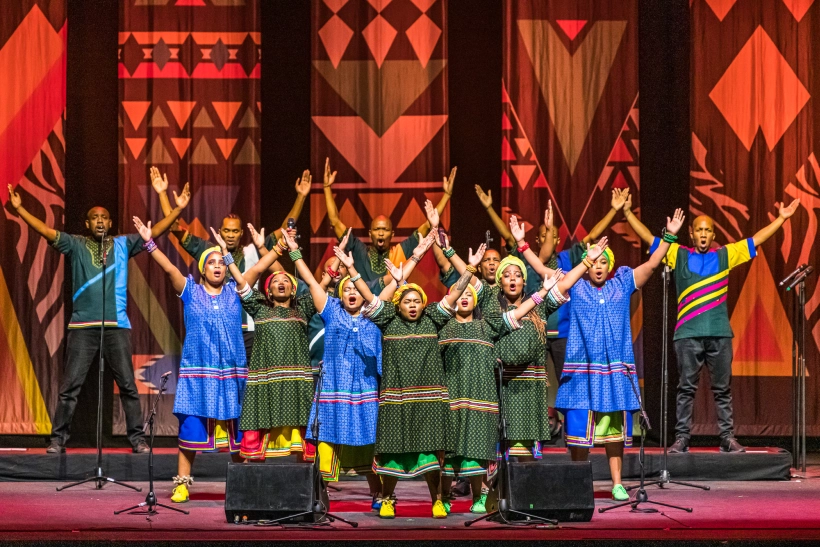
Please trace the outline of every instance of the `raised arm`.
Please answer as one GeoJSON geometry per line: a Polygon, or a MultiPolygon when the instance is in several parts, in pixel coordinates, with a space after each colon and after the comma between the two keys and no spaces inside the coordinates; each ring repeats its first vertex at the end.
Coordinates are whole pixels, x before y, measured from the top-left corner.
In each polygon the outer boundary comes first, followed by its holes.
{"type": "Polygon", "coordinates": [[[538,256],[539,261],[543,264],[547,263],[554,253],[555,252],[556,242],[552,233],[554,225],[554,214],[551,200],[548,200],[548,206],[545,211],[544,222],[546,234],[546,238],[539,251],[538,256]]]}
{"type": "MultiPolygon", "coordinates": [[[[242,274],[246,282],[253,286],[260,277],[283,255],[287,252],[287,247],[281,237],[273,248],[260,258],[258,262],[242,274]]],[[[233,276],[233,269],[231,271],[233,276]]],[[[210,229],[214,232],[213,228],[210,229]]]]}
{"type": "Polygon", "coordinates": [[[563,278],[558,282],[556,286],[562,295],[566,295],[578,280],[579,281],[592,265],[603,253],[607,246],[609,239],[605,236],[598,240],[596,244],[591,246],[587,242],[587,255],[581,263],[565,274],[563,278]]]}
{"type": "Polygon", "coordinates": [[[654,242],[654,237],[650,230],[642,223],[632,211],[632,196],[631,194],[627,196],[623,209],[625,218],[632,229],[642,241],[651,246],[654,242]]]}
{"type": "MultiPolygon", "coordinates": [[[[239,269],[237,264],[233,262],[232,257],[227,260],[228,264],[227,267],[232,277],[236,283],[236,291],[242,294],[248,286],[248,283],[242,273],[239,269]]],[[[220,247],[223,258],[229,255],[226,244],[220,233],[212,227],[210,229],[213,235],[215,243],[220,247]]]]}
{"type": "MultiPolygon", "coordinates": [[[[298,244],[285,230],[282,234],[282,237],[285,241],[289,249],[290,255],[301,278],[308,286],[316,308],[317,312],[321,313],[326,305],[328,296],[326,290],[315,279],[313,274],[305,263],[301,255],[298,244]]],[[[328,278],[326,271],[323,275],[328,278]]]]}
{"type": "MultiPolygon", "coordinates": [[[[457,167],[452,167],[449,177],[443,177],[443,187],[444,193],[435,208],[439,216],[442,215],[444,210],[452,195],[455,177],[457,171],[457,167]]],[[[419,234],[423,237],[429,233],[431,229],[431,225],[428,221],[421,225],[418,229],[419,234]]]]}
{"type": "Polygon", "coordinates": [[[775,203],[775,205],[779,210],[779,216],[771,223],[756,233],[753,237],[754,244],[756,247],[762,244],[766,241],[782,226],[784,222],[794,214],[800,201],[799,199],[795,199],[787,208],[784,203],[775,203]]]}
{"type": "Polygon", "coordinates": [[[521,305],[511,312],[515,320],[520,321],[533,309],[542,301],[546,298],[549,292],[564,276],[563,270],[557,269],[549,276],[544,279],[542,286],[536,293],[529,298],[523,301],[521,305]]]}
{"type": "Polygon", "coordinates": [[[450,309],[455,309],[456,303],[473,278],[476,268],[480,263],[486,249],[486,244],[482,243],[474,255],[471,247],[469,250],[469,267],[462,272],[460,277],[449,293],[445,296],[444,300],[450,309]]]}
{"type": "MultiPolygon", "coordinates": [[[[334,254],[347,268],[352,281],[366,303],[371,303],[375,298],[372,292],[355,268],[354,261],[351,253],[346,253],[337,247],[334,247],[334,254]]],[[[395,281],[391,281],[380,294],[379,298],[386,301],[392,299],[393,294],[397,286],[395,281]]],[[[388,268],[393,265],[390,263],[388,268]]]]}
{"type": "Polygon", "coordinates": [[[337,238],[341,238],[347,230],[346,226],[339,217],[338,209],[335,202],[332,191],[332,186],[335,181],[337,171],[331,172],[329,164],[329,158],[326,158],[323,183],[323,188],[328,216],[329,221],[337,238]]]}
{"type": "Polygon", "coordinates": [[[173,287],[177,294],[181,294],[186,286],[187,280],[185,276],[183,276],[179,270],[157,246],[153,241],[151,225],[150,220],[146,226],[138,217],[134,216],[133,221],[135,227],[145,242],[147,250],[154,260],[162,269],[168,275],[173,287]]]}
{"type": "Polygon", "coordinates": [[[278,239],[283,231],[287,229],[288,219],[292,218],[298,220],[308,195],[309,195],[312,182],[312,176],[309,170],[304,170],[302,176],[296,179],[295,188],[297,195],[294,204],[283,222],[280,229],[278,229],[273,233],[278,239]]]}
{"type": "Polygon", "coordinates": [[[22,201],[20,195],[15,192],[11,184],[8,184],[9,198],[10,203],[17,213],[28,225],[49,242],[52,243],[57,239],[57,231],[50,227],[27,211],[22,205],[22,201]]]}
{"type": "Polygon", "coordinates": [[[173,210],[154,226],[152,230],[152,237],[158,237],[164,234],[177,220],[182,212],[187,206],[189,204],[191,195],[190,190],[189,183],[186,183],[180,195],[179,195],[174,191],[173,193],[176,206],[173,210]]]}
{"type": "Polygon", "coordinates": [[[633,274],[636,288],[641,288],[651,277],[655,269],[659,266],[666,255],[671,243],[677,239],[677,235],[683,223],[685,217],[682,209],[676,209],[672,218],[667,217],[666,235],[662,238],[658,247],[650,256],[648,260],[634,269],[633,274]]]}
{"type": "MultiPolygon", "coordinates": [[[[169,185],[167,174],[161,174],[157,167],[153,166],[149,169],[149,177],[154,191],[158,194],[161,208],[164,217],[171,215],[173,208],[168,197],[167,192],[169,185]]],[[[180,230],[178,219],[171,225],[171,230],[174,235],[181,240],[185,237],[186,230],[180,230]]]]}
{"type": "Polygon", "coordinates": [[[492,207],[493,202],[491,195],[491,190],[485,193],[479,185],[475,185],[476,193],[482,205],[489,216],[494,226],[499,233],[508,243],[513,241],[513,237],[508,228],[501,218],[492,207]]]}
{"type": "Polygon", "coordinates": [[[622,209],[629,193],[629,188],[621,190],[614,188],[612,191],[611,208],[607,213],[592,229],[583,239],[583,243],[587,244],[598,239],[602,233],[606,230],[618,211],[622,209]]]}
{"type": "MultiPolygon", "coordinates": [[[[545,266],[538,256],[531,250],[525,239],[525,231],[523,226],[518,223],[517,217],[513,215],[510,219],[510,231],[514,239],[519,250],[524,249],[523,251],[519,251],[531,266],[541,278],[550,277],[554,274],[554,270],[545,266]]],[[[548,241],[553,236],[548,232],[547,237],[548,241]]]]}

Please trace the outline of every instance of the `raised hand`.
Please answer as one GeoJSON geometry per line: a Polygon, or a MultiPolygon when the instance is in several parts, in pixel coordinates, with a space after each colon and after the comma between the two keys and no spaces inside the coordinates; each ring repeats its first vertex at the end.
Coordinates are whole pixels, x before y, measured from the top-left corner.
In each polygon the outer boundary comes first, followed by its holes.
{"type": "Polygon", "coordinates": [[[440,249],[447,249],[450,245],[449,238],[446,232],[442,230],[435,229],[430,231],[433,233],[435,242],[440,249]]]}
{"type": "Polygon", "coordinates": [[[148,221],[147,225],[143,224],[143,223],[136,215],[132,219],[135,227],[142,238],[146,242],[152,239],[151,221],[148,221]]]}
{"type": "Polygon", "coordinates": [[[214,241],[221,249],[223,255],[227,254],[227,247],[225,242],[221,235],[212,227],[209,228],[214,237],[214,241]]]}
{"type": "Polygon", "coordinates": [[[348,242],[351,231],[352,230],[348,229],[340,241],[337,247],[343,251],[344,251],[348,242]]]}
{"type": "Polygon", "coordinates": [[[594,263],[603,253],[607,246],[608,242],[608,238],[605,236],[601,238],[595,245],[591,246],[587,243],[587,257],[594,263]]]}
{"type": "Polygon", "coordinates": [[[331,172],[329,164],[329,157],[327,157],[324,172],[324,179],[323,183],[324,187],[330,187],[335,181],[336,176],[338,171],[331,172]]]}
{"type": "Polygon", "coordinates": [[[553,274],[544,278],[543,285],[544,290],[548,292],[564,277],[564,273],[562,269],[559,268],[553,272],[553,274]]]}
{"type": "Polygon", "coordinates": [[[468,257],[468,263],[470,266],[477,267],[480,263],[486,250],[486,244],[482,243],[474,254],[471,247],[469,250],[468,257]]]}
{"type": "Polygon", "coordinates": [[[354,260],[351,253],[346,253],[336,246],[333,250],[335,255],[340,261],[343,264],[349,269],[354,267],[354,260]]]}
{"type": "Polygon", "coordinates": [[[248,223],[247,226],[249,230],[251,237],[253,245],[258,248],[264,246],[265,242],[265,231],[264,227],[258,232],[251,223],[248,223]]]}
{"type": "Polygon", "coordinates": [[[309,195],[312,182],[312,177],[309,170],[304,170],[301,178],[296,180],[295,188],[298,195],[305,197],[309,195]]]}
{"type": "Polygon", "coordinates": [[[153,166],[149,169],[149,174],[151,181],[152,186],[156,193],[160,194],[167,191],[169,185],[167,177],[167,172],[163,177],[157,167],[153,166]]]}
{"type": "Polygon", "coordinates": [[[678,208],[675,212],[672,218],[667,217],[667,222],[666,229],[668,233],[677,234],[682,226],[685,218],[685,216],[682,209],[678,208]]]}
{"type": "Polygon", "coordinates": [[[775,203],[775,207],[777,207],[779,211],[779,216],[784,219],[788,219],[795,213],[800,202],[800,199],[795,199],[789,206],[785,206],[785,202],[781,203],[775,203]]]}
{"type": "Polygon", "coordinates": [[[439,215],[437,209],[433,206],[432,202],[428,199],[425,203],[425,209],[426,215],[431,227],[431,230],[435,230],[439,225],[439,215]]]}
{"type": "Polygon", "coordinates": [[[384,261],[387,268],[392,277],[399,283],[403,280],[403,264],[397,267],[387,258],[384,261]]]}
{"type": "Polygon", "coordinates": [[[452,196],[455,176],[457,171],[457,167],[452,167],[449,177],[445,177],[443,180],[443,187],[444,191],[447,195],[452,196]]]}
{"type": "Polygon", "coordinates": [[[477,195],[482,205],[486,209],[492,207],[493,201],[492,202],[491,190],[485,193],[481,187],[476,183],[475,190],[477,195]]]}
{"type": "Polygon", "coordinates": [[[623,208],[629,194],[629,189],[627,188],[620,190],[616,188],[613,188],[612,192],[611,207],[617,211],[623,208]]]}
{"type": "Polygon", "coordinates": [[[295,230],[282,230],[282,237],[291,251],[299,250],[299,246],[295,239],[295,230]]]}
{"type": "Polygon", "coordinates": [[[431,231],[427,236],[420,240],[418,244],[411,255],[415,256],[420,261],[432,245],[435,239],[435,232],[431,231]]]}
{"type": "Polygon", "coordinates": [[[550,232],[553,226],[554,218],[553,209],[551,200],[548,200],[548,207],[545,211],[544,218],[544,222],[547,232],[550,232]]]}
{"type": "Polygon", "coordinates": [[[623,206],[623,212],[626,217],[629,212],[631,212],[632,206],[632,194],[628,194],[623,206]]]}
{"type": "Polygon", "coordinates": [[[8,184],[7,186],[9,194],[10,202],[12,206],[15,210],[19,208],[22,204],[22,200],[19,194],[15,192],[12,185],[8,184]]]}
{"type": "Polygon", "coordinates": [[[525,239],[525,232],[524,223],[519,224],[517,217],[513,214],[510,218],[510,231],[516,243],[525,239]]]}
{"type": "Polygon", "coordinates": [[[189,183],[186,183],[182,191],[181,195],[177,195],[176,191],[173,192],[174,197],[176,205],[182,209],[186,208],[189,203],[191,195],[189,183]]]}

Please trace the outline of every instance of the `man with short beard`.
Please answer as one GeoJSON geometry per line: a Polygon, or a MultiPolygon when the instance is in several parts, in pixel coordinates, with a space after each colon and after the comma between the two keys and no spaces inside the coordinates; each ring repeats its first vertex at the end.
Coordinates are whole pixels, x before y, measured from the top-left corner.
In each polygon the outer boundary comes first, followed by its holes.
{"type": "MultiPolygon", "coordinates": [[[[786,220],[794,214],[799,203],[797,198],[788,207],[780,203],[774,204],[779,210],[778,218],[749,238],[721,247],[713,247],[715,232],[713,219],[705,215],[696,216],[689,228],[693,249],[673,242],[666,255],[666,264],[675,271],[675,283],[678,300],[677,322],[673,338],[680,377],[677,390],[677,409],[676,440],[669,449],[670,453],[688,452],[689,448],[694,399],[702,369],[705,363],[710,375],[711,385],[717,410],[721,452],[743,452],[747,450],[734,438],[731,380],[733,352],[732,342],[733,334],[729,320],[726,300],[728,288],[728,274],[731,269],[758,256],[756,249],[776,233],[786,220]]],[[[627,199],[624,215],[638,236],[650,246],[650,252],[655,251],[662,239],[654,236],[631,211],[631,199],[627,199]]]]}

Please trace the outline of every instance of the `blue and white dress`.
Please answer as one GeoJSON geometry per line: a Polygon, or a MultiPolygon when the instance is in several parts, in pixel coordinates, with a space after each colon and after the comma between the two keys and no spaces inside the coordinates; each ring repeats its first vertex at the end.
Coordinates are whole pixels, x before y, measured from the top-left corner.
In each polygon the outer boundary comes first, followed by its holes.
{"type": "Polygon", "coordinates": [[[571,289],[572,302],[566,360],[557,395],[555,407],[565,415],[568,445],[590,447],[595,443],[622,442],[631,447],[631,413],[639,410],[640,404],[636,392],[639,388],[635,362],[630,321],[630,302],[632,293],[637,290],[632,269],[623,265],[599,289],[584,278],[571,289]]]}
{"type": "Polygon", "coordinates": [[[180,298],[183,302],[186,334],[183,347],[173,411],[179,420],[179,446],[184,449],[201,451],[227,447],[232,451],[238,451],[241,438],[238,423],[248,372],[242,329],[242,306],[235,290],[236,282],[232,279],[226,282],[218,295],[211,295],[189,275],[180,298]]]}

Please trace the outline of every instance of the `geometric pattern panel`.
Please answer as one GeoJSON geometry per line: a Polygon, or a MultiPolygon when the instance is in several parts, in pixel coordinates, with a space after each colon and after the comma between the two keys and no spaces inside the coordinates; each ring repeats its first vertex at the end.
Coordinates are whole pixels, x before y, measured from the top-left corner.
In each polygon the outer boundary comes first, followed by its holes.
{"type": "MultiPolygon", "coordinates": [[[[779,289],[776,283],[803,262],[820,268],[814,244],[817,234],[820,187],[819,147],[816,131],[820,124],[820,111],[814,106],[820,93],[820,56],[817,37],[811,33],[820,25],[820,4],[812,1],[776,0],[752,0],[740,1],[694,0],[691,5],[690,96],[691,154],[690,217],[704,213],[715,219],[716,243],[723,244],[749,237],[776,218],[775,202],[800,198],[800,208],[758,252],[754,264],[738,268],[730,274],[728,299],[734,337],[733,395],[735,429],[739,435],[790,435],[791,429],[791,402],[792,306],[796,294],[779,289]]],[[[820,417],[817,365],[820,346],[820,296],[816,275],[808,277],[806,290],[807,362],[807,423],[818,424],[820,417]]],[[[698,392],[692,433],[717,434],[711,394],[698,392]]],[[[809,425],[808,435],[820,435],[820,426],[809,425]]]]}
{"type": "MultiPolygon", "coordinates": [[[[312,0],[312,121],[311,164],[315,179],[311,202],[311,262],[314,269],[330,255],[330,248],[335,239],[327,218],[322,186],[325,157],[330,157],[332,168],[339,172],[333,187],[342,220],[365,242],[369,242],[368,230],[372,219],[381,214],[389,216],[395,230],[394,244],[405,239],[425,221],[423,210],[424,201],[429,198],[435,202],[441,195],[441,179],[449,172],[447,78],[447,0],[312,0]]],[[[442,290],[432,253],[414,271],[414,280],[430,291],[430,298],[440,297],[442,290]]],[[[445,210],[441,224],[447,225],[448,214],[445,210]]]]}
{"type": "MultiPolygon", "coordinates": [[[[163,218],[158,198],[152,188],[147,170],[155,165],[169,178],[169,196],[189,181],[193,197],[181,222],[193,233],[208,240],[211,226],[217,228],[226,214],[237,213],[244,221],[258,225],[260,193],[261,45],[260,1],[225,2],[220,0],[153,2],[127,0],[120,3],[119,39],[117,48],[120,103],[120,233],[133,232],[132,216],[155,221],[163,218]]],[[[164,273],[144,254],[132,261],[129,270],[130,317],[132,322],[133,364],[144,406],[148,404],[162,373],[177,368],[184,334],[181,306],[164,273]]],[[[182,272],[195,274],[196,265],[179,245],[176,236],[170,234],[157,242],[182,272]]],[[[160,407],[159,435],[177,435],[177,422],[171,414],[175,389],[172,381],[160,407]]],[[[124,433],[124,417],[115,398],[114,433],[124,433]]]]}
{"type": "MultiPolygon", "coordinates": [[[[33,0],[14,0],[4,6],[0,24],[0,202],[4,207],[9,199],[8,184],[21,196],[24,208],[56,230],[63,230],[65,203],[65,115],[67,26],[65,1],[38,2],[33,0]]],[[[50,416],[55,407],[62,367],[65,326],[64,291],[64,258],[49,247],[47,241],[36,233],[8,205],[0,217],[0,324],[0,384],[4,393],[0,398],[0,434],[28,434],[45,435],[51,432],[50,416]]]]}

